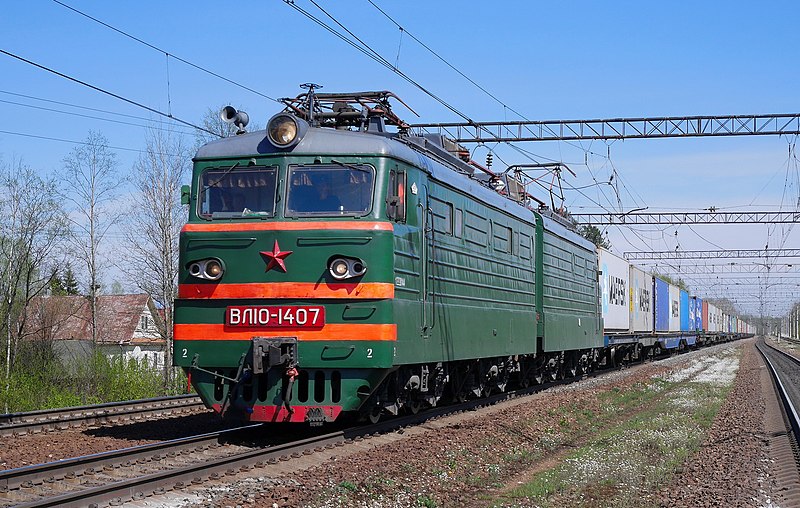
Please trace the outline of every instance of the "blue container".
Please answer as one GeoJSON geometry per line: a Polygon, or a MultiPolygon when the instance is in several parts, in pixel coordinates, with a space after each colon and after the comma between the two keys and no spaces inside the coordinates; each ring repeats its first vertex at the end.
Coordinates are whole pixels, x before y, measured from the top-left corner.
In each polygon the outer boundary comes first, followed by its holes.
{"type": "Polygon", "coordinates": [[[681,289],[679,298],[680,304],[680,331],[691,331],[690,325],[689,296],[688,292],[681,289]]]}
{"type": "Polygon", "coordinates": [[[669,285],[666,281],[654,276],[654,317],[655,331],[660,332],[664,332],[669,331],[669,323],[671,311],[670,306],[669,289],[669,285]]]}
{"type": "Polygon", "coordinates": [[[698,297],[694,297],[695,303],[695,322],[694,329],[697,331],[703,331],[702,314],[702,299],[698,297]]]}

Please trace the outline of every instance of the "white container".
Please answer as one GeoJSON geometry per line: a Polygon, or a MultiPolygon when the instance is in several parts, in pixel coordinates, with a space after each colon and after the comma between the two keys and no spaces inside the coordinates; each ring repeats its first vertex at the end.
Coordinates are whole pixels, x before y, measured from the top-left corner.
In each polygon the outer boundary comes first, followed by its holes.
{"type": "Polygon", "coordinates": [[[681,328],[680,323],[680,288],[671,284],[669,286],[670,316],[669,325],[669,332],[680,332],[681,328]]]}
{"type": "Polygon", "coordinates": [[[624,259],[602,248],[598,248],[598,259],[599,267],[602,273],[601,280],[601,298],[604,329],[608,332],[625,332],[630,330],[630,324],[629,269],[629,263],[624,259]]]}
{"type": "Polygon", "coordinates": [[[714,332],[721,332],[721,314],[718,308],[711,304],[709,304],[709,331],[714,332]]]}
{"type": "Polygon", "coordinates": [[[653,303],[653,281],[652,276],[633,264],[630,264],[630,318],[631,328],[633,332],[653,332],[653,303]]]}

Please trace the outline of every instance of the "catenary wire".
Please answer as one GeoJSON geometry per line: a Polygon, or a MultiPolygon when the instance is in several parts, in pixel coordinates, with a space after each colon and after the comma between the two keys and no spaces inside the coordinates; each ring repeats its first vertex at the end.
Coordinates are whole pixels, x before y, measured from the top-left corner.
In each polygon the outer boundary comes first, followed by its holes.
{"type": "Polygon", "coordinates": [[[182,130],[177,131],[172,129],[167,129],[153,125],[146,125],[119,120],[117,120],[79,113],[38,106],[0,99],[0,103],[9,104],[22,107],[57,113],[84,118],[104,121],[124,125],[152,129],[170,131],[185,134],[192,134],[193,132],[182,130]]]}
{"type": "Polygon", "coordinates": [[[236,86],[272,101],[280,103],[279,100],[219,74],[206,68],[177,56],[109,24],[77,9],[58,0],[53,0],[53,2],[114,31],[152,49],[192,67],[236,86]]]}
{"type": "MultiPolygon", "coordinates": [[[[0,130],[0,134],[10,135],[30,138],[67,143],[77,145],[89,145],[89,143],[85,142],[45,136],[27,133],[22,133],[4,130],[0,130]]],[[[136,149],[132,148],[107,145],[110,148],[118,150],[141,153],[157,153],[160,155],[164,155],[174,157],[183,157],[183,154],[173,154],[161,152],[152,152],[148,150],[136,149]]]]}
{"type": "Polygon", "coordinates": [[[18,60],[66,79],[82,85],[94,90],[110,96],[122,101],[144,109],[158,115],[175,121],[198,130],[220,137],[219,134],[181,119],[122,96],[68,75],[5,50],[0,48],[0,53],[4,54],[18,60]]]}
{"type": "MultiPolygon", "coordinates": [[[[444,100],[398,69],[385,58],[341,23],[332,15],[324,9],[314,0],[309,1],[344,31],[356,40],[358,44],[312,14],[296,4],[293,0],[284,0],[284,2],[329,32],[383,66],[399,75],[408,82],[468,122],[472,123],[473,121],[470,117],[457,109],[444,100]]],[[[493,135],[488,129],[482,126],[482,130],[493,135]]],[[[509,146],[514,146],[509,143],[509,146]]]]}

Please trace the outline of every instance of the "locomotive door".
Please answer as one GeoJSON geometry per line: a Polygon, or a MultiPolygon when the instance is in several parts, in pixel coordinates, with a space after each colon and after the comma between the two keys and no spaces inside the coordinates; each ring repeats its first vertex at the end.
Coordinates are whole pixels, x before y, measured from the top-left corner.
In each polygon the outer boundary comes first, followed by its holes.
{"type": "Polygon", "coordinates": [[[411,187],[411,194],[415,200],[414,210],[417,226],[415,242],[418,246],[419,252],[417,271],[419,275],[419,292],[420,332],[422,338],[429,339],[434,322],[433,305],[432,267],[431,263],[432,245],[432,217],[427,192],[427,186],[415,183],[411,187]]]}

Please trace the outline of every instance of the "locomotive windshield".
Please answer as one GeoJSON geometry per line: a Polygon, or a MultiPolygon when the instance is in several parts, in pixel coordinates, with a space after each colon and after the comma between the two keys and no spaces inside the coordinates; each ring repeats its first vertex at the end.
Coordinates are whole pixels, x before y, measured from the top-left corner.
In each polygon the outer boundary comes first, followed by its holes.
{"type": "Polygon", "coordinates": [[[227,168],[217,168],[206,170],[200,177],[199,215],[204,218],[218,219],[248,217],[266,217],[273,216],[276,190],[276,167],[247,167],[241,168],[235,165],[227,168]]]}
{"type": "Polygon", "coordinates": [[[301,216],[320,215],[324,216],[343,215],[365,215],[371,208],[374,184],[374,167],[363,165],[342,164],[338,166],[291,166],[289,171],[286,212],[286,216],[301,216]]]}

